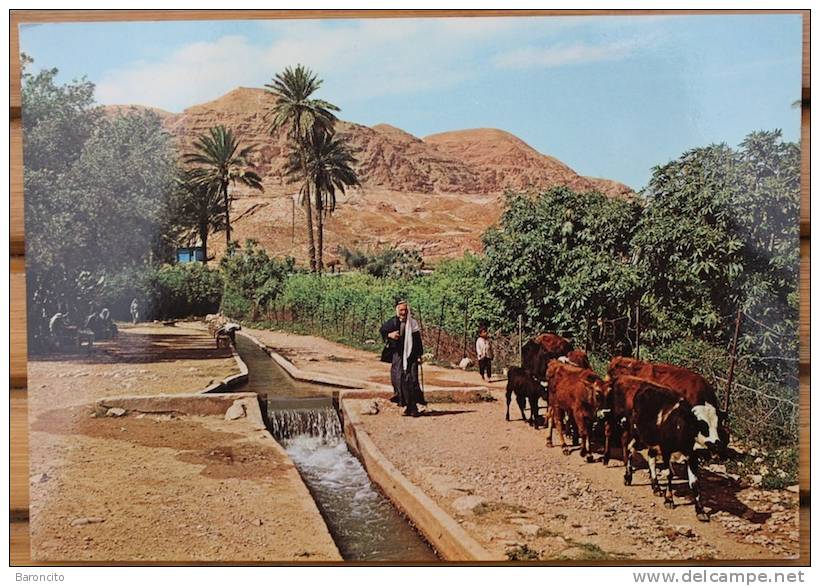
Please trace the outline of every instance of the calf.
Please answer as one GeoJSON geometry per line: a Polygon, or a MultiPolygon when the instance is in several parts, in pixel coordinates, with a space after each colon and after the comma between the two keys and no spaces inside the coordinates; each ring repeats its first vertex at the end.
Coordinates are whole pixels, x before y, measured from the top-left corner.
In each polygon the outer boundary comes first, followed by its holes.
{"type": "Polygon", "coordinates": [[[620,434],[623,461],[626,466],[627,454],[628,422],[632,413],[634,398],[638,391],[647,388],[658,389],[675,394],[671,389],[642,378],[626,375],[622,375],[610,380],[606,390],[605,404],[606,408],[602,411],[606,414],[604,428],[605,442],[603,463],[608,465],[612,439],[614,435],[620,434]]]}
{"type": "Polygon", "coordinates": [[[538,410],[538,401],[540,397],[546,401],[548,398],[546,390],[539,381],[522,368],[512,366],[508,369],[508,376],[506,391],[506,420],[510,421],[509,412],[512,394],[515,393],[516,401],[521,412],[522,420],[527,420],[524,410],[526,402],[529,401],[530,409],[529,425],[537,426],[538,410]]]}
{"type": "Polygon", "coordinates": [[[558,429],[558,433],[564,453],[569,454],[563,432],[563,417],[566,412],[574,422],[581,439],[581,456],[586,458],[587,462],[592,462],[592,455],[590,451],[590,438],[597,407],[602,401],[605,384],[592,370],[580,368],[557,361],[553,361],[548,364],[547,372],[549,405],[548,414],[548,430],[547,445],[552,446],[552,429],[554,424],[558,429]]]}
{"type": "Polygon", "coordinates": [[[700,424],[687,401],[675,394],[657,387],[646,386],[637,390],[633,398],[633,405],[628,428],[629,440],[624,484],[629,485],[632,481],[633,470],[631,457],[638,451],[648,461],[653,492],[658,495],[663,494],[666,507],[673,508],[672,476],[671,459],[673,454],[680,454],[686,459],[688,482],[694,496],[696,514],[699,521],[708,521],[709,517],[702,505],[697,474],[698,467],[697,456],[694,449],[695,439],[699,432],[700,424]],[[666,492],[662,491],[658,481],[655,459],[659,454],[668,470],[666,492]]]}
{"type": "Polygon", "coordinates": [[[705,424],[701,432],[697,437],[698,448],[707,449],[714,453],[724,453],[728,442],[728,433],[725,412],[718,410],[718,403],[715,391],[702,375],[681,367],[666,363],[653,363],[625,357],[615,357],[610,361],[608,375],[614,379],[622,375],[629,375],[647,379],[670,389],[690,404],[696,417],[705,424]]]}

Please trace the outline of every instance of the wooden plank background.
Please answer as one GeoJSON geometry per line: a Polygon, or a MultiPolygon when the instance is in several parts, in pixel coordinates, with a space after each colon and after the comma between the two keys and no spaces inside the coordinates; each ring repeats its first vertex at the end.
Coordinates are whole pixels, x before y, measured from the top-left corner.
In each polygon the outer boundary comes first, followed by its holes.
{"type": "MultiPolygon", "coordinates": [[[[204,10],[188,11],[134,10],[121,11],[20,10],[10,12],[10,152],[11,168],[10,235],[10,294],[11,308],[10,335],[10,557],[12,565],[31,565],[28,523],[29,497],[27,401],[26,386],[26,334],[22,150],[19,46],[18,24],[35,22],[197,20],[243,19],[344,18],[450,17],[592,15],[624,16],[646,14],[681,14],[681,11],[654,11],[638,10],[616,11],[510,11],[500,10],[470,11],[417,11],[405,10],[389,11],[321,10],[221,11],[204,10]]],[[[802,152],[800,231],[801,237],[800,310],[800,502],[800,557],[791,563],[798,565],[809,565],[810,447],[809,443],[810,401],[810,105],[810,12],[806,10],[782,10],[773,12],[802,14],[803,20],[803,55],[801,140],[802,152]]],[[[758,12],[754,11],[685,11],[701,14],[758,12]]],[[[752,560],[743,565],[762,563],[752,560]]]]}

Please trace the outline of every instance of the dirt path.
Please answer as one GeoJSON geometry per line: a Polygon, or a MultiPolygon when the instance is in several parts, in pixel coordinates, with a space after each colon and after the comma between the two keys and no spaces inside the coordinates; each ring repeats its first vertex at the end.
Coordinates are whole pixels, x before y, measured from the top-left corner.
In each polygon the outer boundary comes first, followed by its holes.
{"type": "Polygon", "coordinates": [[[585,464],[576,451],[565,457],[559,448],[545,448],[545,431],[532,429],[520,420],[504,421],[504,402],[435,404],[427,415],[417,419],[400,416],[398,407],[382,400],[380,414],[363,418],[367,430],[390,461],[445,509],[499,559],[764,559],[794,557],[798,552],[798,496],[790,492],[743,489],[730,480],[713,473],[702,474],[704,505],[714,512],[710,524],[696,521],[685,482],[676,482],[676,509],[668,510],[649,488],[647,471],[639,470],[631,487],[623,486],[621,462],[585,464]]]}
{"type": "MultiPolygon", "coordinates": [[[[373,352],[349,347],[315,336],[293,334],[285,332],[244,328],[245,331],[286,358],[302,370],[337,376],[341,373],[351,379],[390,384],[389,365],[380,362],[378,354],[382,347],[378,332],[374,332],[373,352]]],[[[426,386],[470,387],[485,386],[478,373],[473,371],[467,372],[430,365],[424,365],[424,382],[426,386]]],[[[491,386],[501,388],[504,383],[500,382],[491,386]]]]}
{"type": "Polygon", "coordinates": [[[144,325],[123,328],[117,340],[96,346],[92,354],[36,360],[29,363],[30,489],[31,556],[35,560],[154,560],[161,561],[224,560],[318,561],[340,559],[337,549],[295,467],[267,433],[254,428],[246,418],[228,422],[220,417],[183,417],[159,416],[93,417],[93,401],[104,396],[195,392],[239,370],[229,350],[215,350],[212,339],[200,329],[144,325]]]}

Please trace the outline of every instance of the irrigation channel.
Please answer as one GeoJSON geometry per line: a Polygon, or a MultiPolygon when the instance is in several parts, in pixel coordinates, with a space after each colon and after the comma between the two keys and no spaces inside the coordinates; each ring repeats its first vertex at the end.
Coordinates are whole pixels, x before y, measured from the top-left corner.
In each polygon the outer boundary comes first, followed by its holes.
{"type": "Polygon", "coordinates": [[[255,392],[265,399],[267,406],[267,423],[272,434],[283,446],[295,464],[315,501],[343,558],[350,561],[430,561],[438,559],[433,550],[386,498],[374,487],[362,465],[347,449],[338,415],[332,404],[332,390],[328,387],[295,381],[263,351],[244,335],[237,335],[236,341],[237,350],[249,369],[249,383],[236,390],[255,392]]]}

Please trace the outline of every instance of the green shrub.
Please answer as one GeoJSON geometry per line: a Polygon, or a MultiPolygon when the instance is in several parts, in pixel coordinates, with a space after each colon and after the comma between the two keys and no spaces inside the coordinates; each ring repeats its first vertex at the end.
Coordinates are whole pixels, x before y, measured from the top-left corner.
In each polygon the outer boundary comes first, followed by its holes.
{"type": "Polygon", "coordinates": [[[244,250],[232,245],[226,256],[221,260],[220,265],[224,279],[224,291],[221,308],[225,314],[239,319],[244,318],[256,320],[260,314],[282,291],[286,276],[294,270],[295,260],[289,257],[281,261],[271,257],[253,240],[247,240],[244,250]]]}
{"type": "Polygon", "coordinates": [[[146,266],[123,271],[105,278],[101,291],[96,299],[99,306],[109,308],[116,319],[128,320],[130,316],[129,310],[132,299],[138,298],[142,319],[163,319],[199,316],[218,311],[222,295],[223,284],[221,272],[216,269],[211,269],[199,262],[155,267],[146,266]]]}

